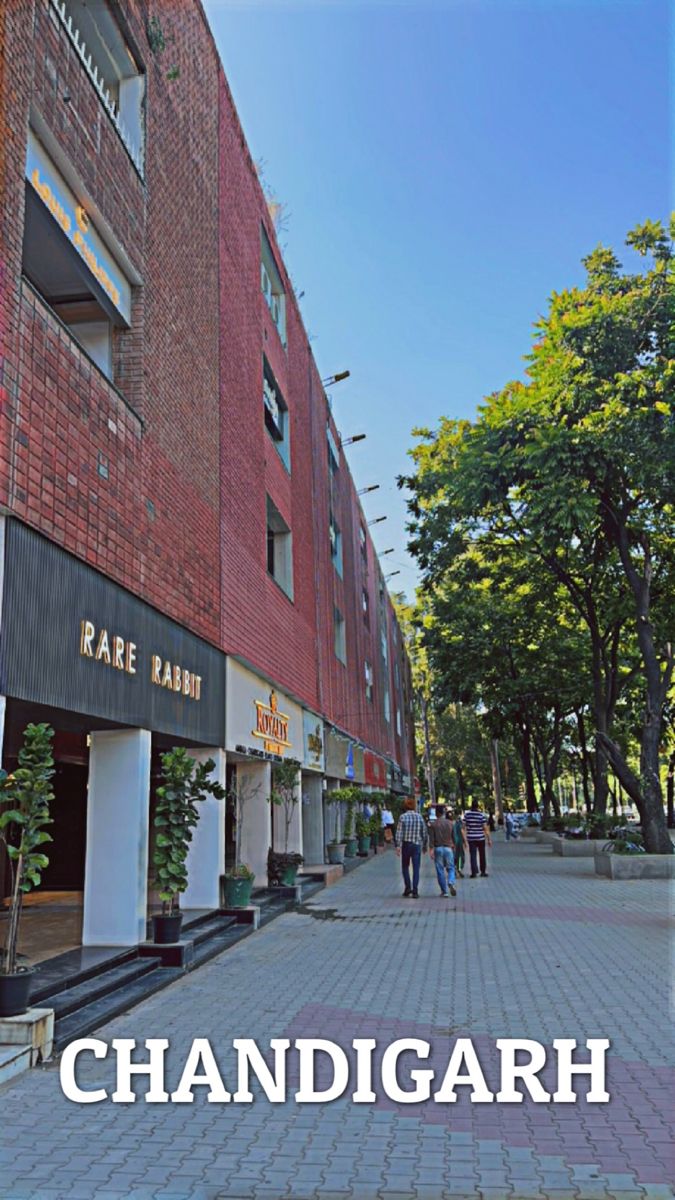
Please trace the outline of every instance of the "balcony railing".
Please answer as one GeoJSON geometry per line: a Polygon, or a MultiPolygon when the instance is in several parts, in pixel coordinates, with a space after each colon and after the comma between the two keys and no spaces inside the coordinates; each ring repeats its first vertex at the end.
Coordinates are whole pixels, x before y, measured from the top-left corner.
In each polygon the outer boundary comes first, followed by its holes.
{"type": "Polygon", "coordinates": [[[101,76],[95,63],[71,16],[67,10],[65,0],[51,0],[52,7],[57,14],[89,77],[99,96],[104,108],[134,165],[141,176],[143,175],[143,160],[142,147],[138,145],[121,117],[118,107],[113,99],[105,82],[101,76]]]}

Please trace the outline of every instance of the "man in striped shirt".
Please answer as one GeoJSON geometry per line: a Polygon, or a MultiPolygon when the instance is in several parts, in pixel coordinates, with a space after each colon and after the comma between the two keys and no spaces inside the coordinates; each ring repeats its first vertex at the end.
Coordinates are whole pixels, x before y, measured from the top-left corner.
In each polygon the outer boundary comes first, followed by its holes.
{"type": "Polygon", "coordinates": [[[398,821],[395,838],[397,856],[402,857],[402,871],[404,883],[404,897],[418,898],[418,892],[421,856],[427,849],[428,839],[427,827],[421,815],[417,812],[414,798],[408,796],[404,803],[404,811],[398,821]],[[411,863],[413,871],[411,887],[410,870],[411,863]]]}
{"type": "Polygon", "coordinates": [[[482,877],[487,877],[486,862],[486,844],[492,846],[487,816],[479,808],[478,801],[473,801],[471,809],[465,812],[463,833],[465,846],[468,850],[471,864],[471,878],[476,878],[478,874],[478,865],[480,861],[480,873],[482,877]]]}

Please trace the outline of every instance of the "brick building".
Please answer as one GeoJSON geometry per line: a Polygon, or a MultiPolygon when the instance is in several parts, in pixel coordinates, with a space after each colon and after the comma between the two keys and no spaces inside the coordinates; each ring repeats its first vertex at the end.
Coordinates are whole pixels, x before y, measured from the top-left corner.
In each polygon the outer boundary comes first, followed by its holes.
{"type": "MultiPolygon", "coordinates": [[[[302,799],[292,836],[307,860],[322,861],[326,839],[322,798],[341,781],[407,791],[413,771],[409,672],[396,621],[217,51],[198,0],[110,0],[94,6],[81,0],[18,0],[0,9],[0,183],[0,520],[2,531],[0,674],[4,766],[11,768],[27,721],[48,719],[55,728],[56,786],[54,841],[45,887],[84,893],[84,941],[132,945],[145,931],[149,818],[161,751],[178,742],[215,757],[222,780],[252,787],[241,838],[260,880],[274,831],[268,797],[272,765],[282,755],[300,761],[302,799]],[[270,712],[285,716],[285,738],[265,736],[270,712]],[[105,898],[112,887],[121,900],[113,913],[105,898]]],[[[223,805],[204,806],[187,904],[217,906],[220,878],[234,834],[223,805]]]]}

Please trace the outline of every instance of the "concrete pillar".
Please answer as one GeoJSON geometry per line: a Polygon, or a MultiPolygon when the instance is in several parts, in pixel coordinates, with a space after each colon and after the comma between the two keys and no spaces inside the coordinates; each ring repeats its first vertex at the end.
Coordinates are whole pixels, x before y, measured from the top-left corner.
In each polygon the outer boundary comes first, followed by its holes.
{"type": "Polygon", "coordinates": [[[315,773],[305,773],[302,777],[302,819],[304,854],[306,865],[313,865],[324,864],[325,844],[324,829],[322,777],[315,773]]]}
{"type": "MultiPolygon", "coordinates": [[[[295,794],[297,802],[292,808],[288,833],[287,851],[303,854],[303,836],[301,792],[302,788],[302,775],[299,769],[296,776],[295,794]]],[[[274,849],[278,852],[284,852],[286,848],[286,815],[284,805],[274,806],[274,849]]]]}
{"type": "Polygon", "coordinates": [[[146,911],[151,740],[150,731],[133,729],[91,733],[89,770],[83,928],[83,945],[134,945],[146,939],[146,911]]]}
{"type": "MultiPolygon", "coordinates": [[[[210,795],[198,807],[199,821],[193,832],[187,859],[188,887],[181,899],[181,908],[218,908],[220,904],[220,878],[225,868],[225,800],[218,800],[210,795]]],[[[198,762],[214,759],[216,766],[210,778],[226,786],[226,758],[224,750],[217,748],[188,749],[188,754],[198,762]]]]}
{"type": "Polygon", "coordinates": [[[248,865],[256,877],[255,886],[267,886],[267,856],[271,843],[271,822],[269,798],[271,789],[271,764],[267,762],[241,762],[237,763],[237,786],[239,795],[240,829],[240,861],[248,865]]]}

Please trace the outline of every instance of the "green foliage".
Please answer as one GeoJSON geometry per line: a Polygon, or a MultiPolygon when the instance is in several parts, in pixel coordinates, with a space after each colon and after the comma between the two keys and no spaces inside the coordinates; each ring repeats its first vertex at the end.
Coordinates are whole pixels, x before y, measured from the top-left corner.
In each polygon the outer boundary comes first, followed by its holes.
{"type": "Polygon", "coordinates": [[[411,490],[411,548],[423,569],[423,634],[439,708],[451,701],[485,705],[494,724],[509,722],[515,740],[521,732],[524,770],[536,768],[544,795],[550,796],[573,713],[592,714],[596,744],[595,774],[596,806],[605,811],[607,761],[640,810],[653,848],[670,853],[659,781],[659,737],[673,670],[675,567],[675,301],[672,237],[659,222],[646,222],[628,235],[628,244],[649,261],[641,272],[623,273],[614,252],[599,246],[585,261],[587,284],[552,295],[547,314],[538,321],[526,382],[511,382],[484,402],[474,422],[441,420],[438,431],[418,430],[414,475],[403,481],[411,490]],[[641,712],[639,777],[615,731],[624,698],[636,692],[641,712]]]}
{"type": "Polygon", "coordinates": [[[343,835],[343,840],[351,840],[354,835],[354,816],[355,806],[366,798],[364,794],[355,784],[335,789],[328,793],[326,797],[328,803],[335,806],[335,817],[334,836],[331,844],[339,844],[339,824],[341,808],[343,804],[347,807],[343,835]]]}
{"type": "Polygon", "coordinates": [[[53,730],[48,724],[28,724],[24,733],[23,743],[18,755],[18,768],[10,775],[0,771],[0,840],[4,845],[9,858],[12,878],[10,907],[5,948],[0,969],[8,975],[15,971],[22,896],[41,884],[41,871],[50,864],[41,848],[53,840],[45,827],[53,822],[48,810],[54,798],[52,783],[54,772],[54,762],[52,754],[53,730]]]}
{"type": "Polygon", "coordinates": [[[153,856],[156,883],[165,914],[178,908],[178,898],[188,887],[186,862],[193,831],[199,820],[198,806],[209,794],[222,801],[225,797],[225,788],[209,777],[215,768],[215,762],[211,758],[199,764],[180,746],[161,755],[163,782],[158,788],[153,826],[156,832],[153,856]]]}
{"type": "Polygon", "coordinates": [[[357,838],[362,838],[370,835],[370,820],[361,812],[357,812],[355,819],[355,830],[357,838]]]}
{"type": "Polygon", "coordinates": [[[283,808],[284,814],[284,828],[285,834],[284,853],[288,854],[288,841],[294,810],[298,803],[298,773],[300,769],[300,764],[298,760],[289,758],[275,765],[272,772],[272,792],[268,800],[275,806],[283,808]]]}

